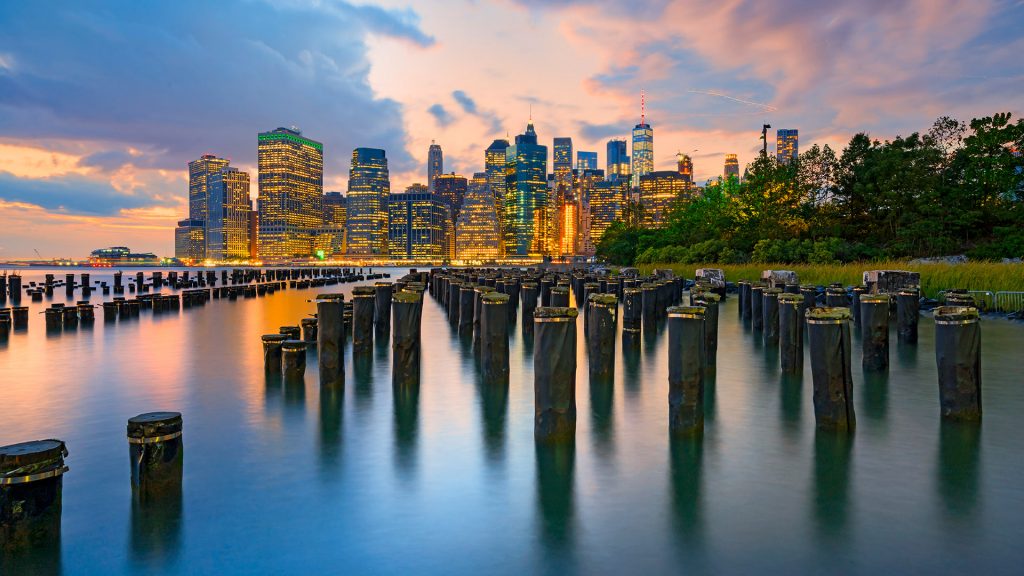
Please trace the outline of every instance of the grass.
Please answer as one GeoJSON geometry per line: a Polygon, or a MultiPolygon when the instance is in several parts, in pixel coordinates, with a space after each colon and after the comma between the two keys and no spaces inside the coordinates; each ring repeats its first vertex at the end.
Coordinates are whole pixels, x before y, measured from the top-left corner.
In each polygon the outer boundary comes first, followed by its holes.
{"type": "Polygon", "coordinates": [[[861,284],[863,270],[906,270],[919,272],[921,276],[921,288],[925,296],[936,299],[939,291],[957,288],[984,291],[1024,291],[1024,264],[1008,264],[984,262],[972,262],[960,264],[910,264],[904,261],[889,261],[885,262],[867,262],[831,265],[799,264],[655,264],[638,267],[645,274],[656,268],[671,269],[678,275],[692,279],[697,268],[720,268],[724,270],[728,281],[749,280],[759,279],[762,270],[791,270],[797,273],[802,284],[827,285],[834,282],[839,282],[846,286],[861,284]]]}

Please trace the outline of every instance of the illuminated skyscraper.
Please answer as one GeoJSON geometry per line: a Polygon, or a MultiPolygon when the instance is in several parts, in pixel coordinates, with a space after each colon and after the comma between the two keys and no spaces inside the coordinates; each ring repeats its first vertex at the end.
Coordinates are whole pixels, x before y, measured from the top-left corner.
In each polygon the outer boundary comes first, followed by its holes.
{"type": "Polygon", "coordinates": [[[556,184],[563,183],[571,185],[571,175],[573,167],[573,150],[572,139],[568,137],[555,137],[553,143],[553,162],[552,166],[556,184]]]}
{"type": "Polygon", "coordinates": [[[777,132],[777,161],[780,163],[785,163],[792,159],[796,159],[798,155],[798,129],[779,129],[777,132]]]}
{"type": "Polygon", "coordinates": [[[198,262],[204,259],[205,250],[204,239],[204,221],[197,219],[187,219],[178,221],[178,225],[175,229],[175,258],[186,261],[194,262],[198,262]]]}
{"type": "Polygon", "coordinates": [[[250,256],[250,239],[249,235],[251,203],[250,198],[250,175],[229,166],[212,175],[207,179],[208,197],[208,218],[206,226],[206,257],[213,260],[248,260],[250,256]]]}
{"type": "Polygon", "coordinates": [[[632,179],[634,187],[638,187],[640,177],[652,172],[654,168],[653,133],[652,127],[645,120],[645,98],[642,92],[641,97],[641,122],[635,126],[632,132],[632,179]]]}
{"type": "Polygon", "coordinates": [[[655,171],[640,178],[640,200],[642,213],[641,224],[644,228],[653,229],[664,228],[668,214],[680,201],[689,199],[693,189],[693,184],[677,171],[655,171]]]}
{"type": "Polygon", "coordinates": [[[597,152],[582,151],[578,151],[576,161],[576,169],[581,171],[590,170],[597,170],[597,152]]]}
{"type": "Polygon", "coordinates": [[[492,194],[500,201],[504,198],[506,190],[506,151],[509,146],[508,140],[504,139],[495,139],[485,151],[485,171],[492,194]]]}
{"type": "Polygon", "coordinates": [[[443,260],[448,258],[449,232],[451,226],[450,209],[448,202],[440,195],[431,193],[423,186],[414,184],[403,193],[391,194],[388,200],[388,218],[387,233],[390,255],[395,258],[419,260],[443,260]]]}
{"type": "Polygon", "coordinates": [[[207,212],[208,198],[207,181],[210,175],[218,172],[229,165],[229,160],[221,158],[211,154],[204,154],[199,159],[189,162],[189,220],[204,222],[198,231],[190,230],[190,236],[201,235],[200,241],[203,245],[196,259],[201,260],[205,257],[205,223],[208,216],[207,212]]]}
{"type": "Polygon", "coordinates": [[[535,129],[531,121],[523,134],[516,136],[514,144],[506,150],[506,189],[505,204],[506,216],[504,229],[506,256],[540,256],[548,253],[548,238],[544,238],[549,223],[548,206],[549,195],[546,181],[547,167],[547,147],[538,144],[535,129]]]}
{"type": "Polygon", "coordinates": [[[608,141],[607,146],[606,179],[611,180],[628,180],[630,176],[630,158],[627,152],[627,142],[623,139],[613,139],[608,141]]]}
{"type": "Polygon", "coordinates": [[[723,177],[724,180],[728,180],[733,177],[739,178],[739,162],[736,154],[726,154],[725,159],[723,177]]]}
{"type": "Polygon", "coordinates": [[[388,225],[390,182],[387,158],[384,150],[371,148],[357,148],[353,151],[350,172],[347,199],[347,227],[348,253],[353,255],[372,256],[380,256],[387,255],[389,238],[388,225]]]}
{"type": "Polygon", "coordinates": [[[495,198],[490,189],[486,172],[475,174],[469,184],[468,191],[456,224],[456,258],[462,260],[474,260],[485,261],[501,257],[500,245],[501,241],[495,198]]]}
{"type": "Polygon", "coordinates": [[[693,183],[693,166],[692,159],[687,155],[680,152],[677,155],[677,164],[678,172],[689,182],[693,183]]]}
{"type": "Polygon", "coordinates": [[[591,240],[595,246],[599,243],[605,232],[612,223],[624,217],[629,186],[628,181],[624,180],[606,180],[595,183],[589,194],[590,232],[591,240]]]}
{"type": "Polygon", "coordinates": [[[317,239],[316,248],[317,252],[321,252],[326,256],[340,256],[347,252],[346,234],[347,218],[347,197],[340,192],[326,192],[323,199],[324,219],[324,225],[321,229],[317,239]]]}
{"type": "Polygon", "coordinates": [[[267,260],[311,257],[314,251],[313,242],[316,231],[323,225],[322,195],[323,169],[323,144],[304,137],[298,129],[278,128],[258,135],[258,168],[259,200],[258,252],[261,258],[267,260]]]}
{"type": "Polygon", "coordinates": [[[434,192],[434,182],[435,178],[443,174],[443,154],[440,146],[432,141],[428,153],[428,172],[427,176],[428,188],[430,192],[434,192]]]}
{"type": "Polygon", "coordinates": [[[448,174],[440,174],[435,179],[433,193],[440,195],[446,199],[451,209],[453,225],[457,219],[467,192],[468,183],[466,178],[460,175],[453,173],[448,174]]]}

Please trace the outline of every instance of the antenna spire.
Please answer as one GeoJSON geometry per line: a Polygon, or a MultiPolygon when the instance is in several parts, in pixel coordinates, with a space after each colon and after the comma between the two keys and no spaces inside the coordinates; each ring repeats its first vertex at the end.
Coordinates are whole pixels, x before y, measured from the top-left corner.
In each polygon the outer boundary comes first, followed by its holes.
{"type": "Polygon", "coordinates": [[[529,122],[532,123],[532,103],[530,103],[529,108],[529,122]]]}
{"type": "Polygon", "coordinates": [[[641,91],[641,125],[645,125],[645,93],[643,89],[641,91]]]}

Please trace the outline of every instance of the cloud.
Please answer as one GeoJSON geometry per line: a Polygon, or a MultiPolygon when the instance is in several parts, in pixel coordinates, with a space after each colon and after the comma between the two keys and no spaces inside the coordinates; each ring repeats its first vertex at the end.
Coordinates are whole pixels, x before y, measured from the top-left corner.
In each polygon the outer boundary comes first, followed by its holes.
{"type": "Polygon", "coordinates": [[[415,164],[406,150],[401,103],[375,97],[368,81],[367,36],[383,35],[428,48],[435,40],[420,29],[416,13],[341,2],[210,2],[191,0],[169,3],[141,3],[124,0],[92,6],[69,0],[43,4],[0,5],[0,20],[15,25],[5,26],[3,41],[4,62],[18,64],[0,72],[0,136],[15,139],[77,139],[108,143],[109,149],[141,148],[154,158],[130,159],[111,154],[95,156],[87,161],[110,168],[116,161],[147,162],[155,168],[183,171],[186,162],[208,151],[255,165],[256,133],[280,126],[299,125],[308,137],[324,142],[326,175],[346,173],[350,150],[360,145],[387,148],[390,161],[398,169],[415,164]]]}
{"type": "Polygon", "coordinates": [[[599,124],[582,121],[579,124],[579,129],[583,138],[589,140],[604,140],[614,138],[625,138],[630,132],[630,128],[625,121],[617,123],[605,124],[599,124]]]}
{"type": "Polygon", "coordinates": [[[489,127],[489,131],[493,134],[498,134],[502,132],[503,124],[502,120],[498,114],[493,111],[480,109],[473,98],[471,98],[464,90],[456,90],[452,92],[452,97],[466,114],[477,117],[486,123],[489,127]]]}
{"type": "Polygon", "coordinates": [[[428,108],[428,113],[432,115],[439,126],[446,127],[451,124],[454,120],[453,116],[445,109],[443,105],[435,103],[428,108]]]}
{"type": "Polygon", "coordinates": [[[123,209],[148,208],[167,204],[168,200],[139,189],[120,191],[107,183],[78,175],[71,175],[47,179],[36,179],[18,178],[7,172],[0,172],[0,200],[9,203],[35,205],[55,213],[100,216],[109,216],[119,214],[123,209]]]}

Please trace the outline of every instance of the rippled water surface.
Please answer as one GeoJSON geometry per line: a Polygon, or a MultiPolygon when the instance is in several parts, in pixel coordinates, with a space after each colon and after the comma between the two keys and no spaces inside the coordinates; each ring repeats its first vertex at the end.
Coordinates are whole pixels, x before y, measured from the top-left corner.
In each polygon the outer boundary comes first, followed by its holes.
{"type": "MultiPolygon", "coordinates": [[[[289,290],[259,299],[213,300],[203,307],[105,325],[98,310],[96,325],[48,335],[38,312],[51,302],[33,303],[30,329],[0,344],[0,445],[51,436],[68,442],[61,553],[37,558],[41,567],[72,574],[431,573],[893,573],[1020,573],[1024,566],[1024,379],[1021,368],[1024,325],[993,319],[983,320],[984,421],[979,428],[940,423],[932,320],[923,317],[917,346],[892,345],[889,374],[867,378],[860,371],[859,339],[855,342],[854,373],[858,427],[850,442],[815,434],[808,361],[802,379],[780,377],[777,353],[766,350],[738,320],[735,297],[722,306],[717,372],[707,385],[705,436],[698,442],[671,441],[668,432],[667,332],[646,333],[635,352],[619,347],[613,388],[590,387],[584,346],[578,348],[576,442],[572,447],[538,448],[533,441],[533,353],[518,327],[511,334],[511,378],[507,391],[482,385],[469,342],[451,329],[440,305],[427,295],[423,312],[422,376],[418,398],[392,394],[390,343],[378,341],[370,355],[354,358],[347,348],[344,393],[320,392],[314,351],[302,387],[265,379],[260,337],[314,312],[314,290],[289,290]],[[125,425],[132,415],[155,410],[178,410],[184,415],[185,473],[182,502],[148,514],[133,513],[125,425]]],[[[22,270],[26,285],[47,271],[22,270]]],[[[112,281],[110,271],[92,271],[92,279],[112,281]]],[[[52,301],[66,301],[60,287],[52,301]]]]}

